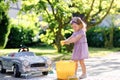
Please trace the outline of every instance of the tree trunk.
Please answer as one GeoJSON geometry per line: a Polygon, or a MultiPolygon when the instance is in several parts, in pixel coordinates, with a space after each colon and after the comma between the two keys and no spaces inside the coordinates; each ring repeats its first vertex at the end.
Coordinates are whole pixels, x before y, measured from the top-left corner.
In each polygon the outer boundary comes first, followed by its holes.
{"type": "Polygon", "coordinates": [[[104,33],[105,43],[104,43],[106,48],[112,48],[113,46],[113,39],[114,27],[110,27],[108,30],[107,34],[105,30],[104,33]]]}
{"type": "Polygon", "coordinates": [[[57,47],[57,51],[60,52],[61,52],[62,48],[61,50],[61,46],[60,41],[63,40],[64,40],[64,38],[62,34],[61,33],[61,28],[62,30],[61,26],[59,26],[59,30],[56,32],[55,39],[55,46],[57,47]]]}
{"type": "Polygon", "coordinates": [[[55,42],[56,48],[57,46],[57,51],[60,52],[61,52],[62,48],[61,50],[61,46],[60,41],[64,39],[61,33],[57,32],[57,35],[54,37],[56,37],[55,42]]]}
{"type": "Polygon", "coordinates": [[[110,29],[110,38],[109,45],[110,43],[109,47],[112,48],[113,46],[113,36],[114,32],[114,28],[113,25],[110,29]]]}
{"type": "MultiPolygon", "coordinates": [[[[56,37],[55,42],[55,46],[57,47],[57,51],[61,53],[62,51],[62,47],[60,43],[61,40],[64,40],[64,36],[58,31],[56,36],[54,37],[56,37]]],[[[66,48],[65,48],[67,52],[72,52],[73,46],[73,44],[69,44],[71,45],[65,45],[66,48]]]]}

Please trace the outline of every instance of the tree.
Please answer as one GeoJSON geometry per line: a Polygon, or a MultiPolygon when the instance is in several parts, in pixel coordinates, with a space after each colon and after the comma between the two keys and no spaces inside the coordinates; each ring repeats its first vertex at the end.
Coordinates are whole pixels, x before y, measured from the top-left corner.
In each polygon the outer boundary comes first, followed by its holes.
{"type": "Polygon", "coordinates": [[[113,3],[114,5],[114,0],[82,0],[35,0],[23,0],[22,12],[23,11],[27,13],[36,12],[36,14],[42,16],[43,19],[42,20],[46,22],[48,22],[49,26],[50,27],[46,30],[46,34],[42,34],[41,37],[41,38],[44,42],[53,43],[56,45],[58,52],[61,52],[61,48],[60,41],[65,38],[65,35],[69,33],[71,33],[70,27],[66,27],[71,25],[67,24],[69,23],[72,15],[76,16],[80,16],[88,25],[87,27],[88,29],[98,24],[107,16],[111,9],[113,9],[114,12],[113,3]]]}
{"type": "Polygon", "coordinates": [[[8,5],[3,2],[5,1],[0,1],[0,48],[4,48],[7,42],[7,39],[10,29],[8,25],[9,25],[9,19],[7,15],[8,8],[9,7],[5,5],[8,5]]]}
{"type": "MultiPolygon", "coordinates": [[[[4,48],[6,45],[8,38],[8,37],[10,30],[9,24],[9,22],[10,24],[8,15],[9,5],[10,1],[0,0],[0,48],[4,48]]],[[[16,0],[13,0],[14,3],[16,0]]]]}
{"type": "Polygon", "coordinates": [[[78,5],[75,3],[80,3],[79,0],[74,0],[73,1],[72,7],[76,7],[81,10],[78,10],[79,13],[83,13],[85,16],[83,18],[84,20],[87,24],[88,25],[87,28],[90,29],[90,28],[95,26],[102,22],[102,21],[110,12],[110,10],[113,10],[115,13],[115,7],[116,9],[115,5],[118,3],[114,4],[115,2],[115,0],[94,0],[90,1],[92,0],[87,1],[83,0],[80,0],[81,2],[82,3],[78,5]],[[85,7],[88,5],[89,5],[89,7],[85,7]]]}

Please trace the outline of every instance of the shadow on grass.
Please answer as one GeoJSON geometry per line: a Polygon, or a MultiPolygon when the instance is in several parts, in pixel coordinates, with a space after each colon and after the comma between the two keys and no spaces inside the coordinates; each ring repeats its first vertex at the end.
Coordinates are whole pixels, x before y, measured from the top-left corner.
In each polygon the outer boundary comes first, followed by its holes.
{"type": "Polygon", "coordinates": [[[71,55],[69,54],[63,54],[63,55],[56,57],[53,59],[54,61],[65,60],[70,60],[71,59],[71,55]]]}
{"type": "Polygon", "coordinates": [[[36,56],[48,55],[57,55],[59,53],[38,53],[40,52],[34,54],[38,55],[36,56]]]}
{"type": "Polygon", "coordinates": [[[46,46],[38,47],[34,46],[36,47],[30,47],[33,49],[46,50],[56,50],[51,46],[46,46]]]}
{"type": "Polygon", "coordinates": [[[65,60],[70,60],[71,58],[71,53],[66,53],[68,54],[64,53],[52,53],[46,52],[48,53],[36,53],[37,56],[46,56],[50,58],[54,61],[65,60]]]}

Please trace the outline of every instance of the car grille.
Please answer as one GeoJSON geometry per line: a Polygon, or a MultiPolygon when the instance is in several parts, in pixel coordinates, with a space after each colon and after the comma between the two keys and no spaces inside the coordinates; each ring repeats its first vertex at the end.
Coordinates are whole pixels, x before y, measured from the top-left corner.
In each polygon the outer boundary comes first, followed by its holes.
{"type": "Polygon", "coordinates": [[[33,63],[35,64],[31,64],[31,67],[45,67],[45,63],[33,63]]]}

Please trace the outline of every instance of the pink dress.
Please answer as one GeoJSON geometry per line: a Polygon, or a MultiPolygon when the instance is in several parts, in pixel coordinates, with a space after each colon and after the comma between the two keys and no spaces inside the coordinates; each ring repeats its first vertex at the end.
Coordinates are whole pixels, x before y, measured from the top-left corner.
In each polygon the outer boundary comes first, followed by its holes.
{"type": "Polygon", "coordinates": [[[74,47],[72,55],[72,60],[78,60],[87,59],[88,57],[88,47],[86,35],[86,32],[82,30],[81,30],[77,32],[74,32],[71,37],[73,37],[73,38],[77,35],[81,35],[82,37],[76,41],[71,41],[74,42],[74,47]]]}

